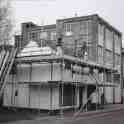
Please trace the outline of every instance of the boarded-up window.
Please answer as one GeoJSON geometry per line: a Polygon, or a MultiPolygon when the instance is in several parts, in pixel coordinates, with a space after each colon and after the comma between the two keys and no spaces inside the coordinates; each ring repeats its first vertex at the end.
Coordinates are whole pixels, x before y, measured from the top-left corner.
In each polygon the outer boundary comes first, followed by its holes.
{"type": "Polygon", "coordinates": [[[100,24],[98,26],[98,45],[104,46],[104,26],[100,24]]]}
{"type": "Polygon", "coordinates": [[[106,48],[112,50],[113,46],[113,33],[108,29],[105,30],[106,43],[105,46],[106,44],[106,48]]]}

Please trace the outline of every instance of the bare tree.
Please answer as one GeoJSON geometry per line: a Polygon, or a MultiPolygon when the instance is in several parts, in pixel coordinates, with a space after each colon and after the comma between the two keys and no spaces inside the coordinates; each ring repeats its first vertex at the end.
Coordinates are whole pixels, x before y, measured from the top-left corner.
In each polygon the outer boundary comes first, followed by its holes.
{"type": "Polygon", "coordinates": [[[0,45],[7,44],[9,44],[10,41],[12,36],[12,29],[13,25],[12,25],[11,10],[11,5],[10,7],[11,3],[11,0],[0,0],[0,45]]]}

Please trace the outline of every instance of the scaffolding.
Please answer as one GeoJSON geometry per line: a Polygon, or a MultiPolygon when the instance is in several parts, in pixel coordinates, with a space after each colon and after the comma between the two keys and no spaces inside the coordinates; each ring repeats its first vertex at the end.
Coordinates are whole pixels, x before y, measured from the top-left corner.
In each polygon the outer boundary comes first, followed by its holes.
{"type": "Polygon", "coordinates": [[[5,45],[7,46],[0,46],[5,48],[1,50],[0,53],[1,60],[0,61],[1,61],[0,64],[0,97],[2,97],[3,93],[3,91],[7,82],[7,79],[12,68],[14,61],[17,51],[18,50],[13,47],[8,45],[9,46],[5,45]]]}
{"type": "MultiPolygon", "coordinates": [[[[64,112],[63,102],[64,84],[66,84],[68,83],[75,86],[75,96],[74,100],[75,98],[74,107],[75,108],[74,111],[75,113],[80,112],[81,112],[85,105],[86,107],[86,112],[87,110],[87,103],[90,99],[90,96],[87,100],[87,101],[84,106],[82,106],[80,110],[77,111],[77,103],[76,105],[77,99],[77,95],[76,97],[77,93],[76,94],[77,90],[77,87],[81,85],[88,85],[83,82],[78,82],[75,77],[75,81],[73,81],[73,80],[69,82],[70,81],[65,81],[63,78],[63,72],[65,64],[65,62],[69,62],[70,65],[71,63],[71,67],[72,69],[73,65],[77,65],[83,68],[84,67],[89,67],[91,69],[95,69],[97,68],[98,70],[109,71],[116,72],[117,70],[109,68],[109,67],[99,65],[89,61],[86,61],[80,58],[79,60],[79,58],[66,55],[58,56],[54,55],[46,56],[36,55],[38,56],[32,56],[28,57],[30,56],[24,57],[17,57],[14,62],[17,64],[18,64],[22,63],[21,64],[25,63],[23,64],[39,63],[41,64],[45,62],[45,63],[49,63],[51,66],[51,80],[47,81],[47,86],[48,84],[51,88],[51,86],[57,84],[55,85],[59,85],[61,88],[61,98],[60,102],[61,100],[60,107],[60,114],[62,118],[63,116],[63,110],[64,112]],[[54,81],[52,78],[53,68],[52,68],[54,63],[59,63],[59,64],[61,68],[61,80],[57,81],[54,81]]],[[[94,78],[96,82],[96,84],[93,84],[96,86],[96,90],[94,91],[98,91],[98,87],[115,87],[118,85],[110,83],[108,84],[103,83],[99,83],[100,81],[94,76],[91,77],[94,78]]],[[[50,111],[54,110],[52,108],[52,91],[50,87],[50,90],[51,93],[50,98],[50,111]]],[[[42,85],[42,81],[41,83],[36,84],[38,85],[42,85]]],[[[31,85],[37,85],[35,84],[37,83],[33,84],[31,85]]],[[[77,73],[79,72],[75,72],[75,74],[77,73]]],[[[81,74],[83,74],[82,71],[81,74]]],[[[96,108],[97,110],[97,105],[96,108]]]]}
{"type": "MultiPolygon", "coordinates": [[[[35,63],[41,63],[39,64],[45,63],[49,63],[51,67],[51,79],[45,82],[32,82],[28,83],[33,86],[33,85],[37,85],[39,88],[40,90],[41,85],[47,85],[49,86],[50,94],[50,106],[49,113],[50,113],[54,110],[52,104],[53,103],[52,98],[52,87],[53,85],[57,85],[57,86],[61,87],[61,97],[60,95],[61,100],[59,101],[60,103],[60,114],[63,119],[64,109],[65,109],[63,105],[64,103],[64,85],[69,83],[70,84],[72,85],[72,88],[75,87],[75,89],[73,89],[73,94],[75,94],[75,95],[72,100],[72,107],[74,107],[74,111],[75,115],[77,115],[81,112],[82,112],[85,107],[86,112],[88,109],[88,105],[87,107],[88,102],[90,99],[91,93],[90,95],[87,99],[86,103],[84,103],[78,111],[77,107],[78,109],[77,102],[77,97],[78,87],[84,85],[89,85],[84,82],[80,81],[79,82],[76,78],[76,74],[77,76],[79,72],[77,71],[73,74],[75,74],[75,80],[67,81],[66,82],[63,78],[63,72],[65,64],[65,62],[70,64],[71,66],[71,71],[73,71],[73,69],[72,69],[74,65],[80,66],[82,71],[80,72],[82,77],[83,73],[83,68],[87,67],[91,70],[90,71],[88,75],[89,76],[90,76],[94,79],[96,83],[94,85],[96,88],[94,92],[99,92],[98,89],[99,87],[103,87],[104,90],[104,87],[116,87],[117,85],[112,83],[106,84],[106,78],[102,83],[98,83],[101,82],[97,77],[92,75],[92,70],[95,69],[102,70],[103,74],[104,72],[104,77],[106,72],[106,71],[110,71],[112,73],[116,73],[117,71],[117,69],[109,67],[109,66],[99,64],[95,62],[92,62],[88,60],[86,60],[82,57],[79,58],[75,56],[64,55],[53,55],[55,54],[49,55],[41,55],[23,56],[16,56],[16,59],[15,57],[16,53],[14,48],[14,54],[12,58],[12,64],[14,63],[16,66],[22,64],[26,64],[30,65],[30,81],[31,81],[32,64],[35,63]],[[61,80],[57,81],[54,81],[52,77],[53,73],[53,64],[55,63],[59,63],[61,72],[61,80]]],[[[96,104],[96,109],[98,109],[97,105],[96,104]]],[[[19,50],[19,52],[21,48],[20,46],[19,50]]],[[[39,89],[39,93],[40,95],[40,91],[39,89]]],[[[30,93],[30,88],[29,91],[30,93]]],[[[30,100],[30,95],[29,98],[30,100]]],[[[76,55],[76,52],[75,53],[76,55]]]]}

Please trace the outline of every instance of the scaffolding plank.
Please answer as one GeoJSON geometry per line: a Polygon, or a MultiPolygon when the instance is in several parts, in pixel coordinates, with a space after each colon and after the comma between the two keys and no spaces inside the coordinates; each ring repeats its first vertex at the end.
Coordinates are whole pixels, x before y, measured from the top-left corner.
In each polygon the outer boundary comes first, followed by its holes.
{"type": "Polygon", "coordinates": [[[17,57],[15,60],[16,63],[28,63],[43,62],[48,62],[48,63],[56,61],[57,62],[59,62],[63,60],[64,59],[66,61],[70,61],[70,63],[74,63],[80,65],[88,66],[91,67],[95,67],[100,69],[113,70],[111,71],[115,72],[118,70],[113,68],[112,68],[105,65],[98,64],[95,62],[90,61],[86,61],[80,58],[66,55],[60,56],[53,55],[49,56],[44,56],[38,55],[36,56],[31,56],[21,57],[17,57]]]}

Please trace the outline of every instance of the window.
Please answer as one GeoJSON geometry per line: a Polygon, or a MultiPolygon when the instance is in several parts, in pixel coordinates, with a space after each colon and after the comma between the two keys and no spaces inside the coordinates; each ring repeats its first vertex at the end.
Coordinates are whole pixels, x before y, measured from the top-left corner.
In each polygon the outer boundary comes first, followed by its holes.
{"type": "Polygon", "coordinates": [[[28,32],[28,40],[37,40],[38,37],[37,32],[28,32]]]}
{"type": "Polygon", "coordinates": [[[115,55],[115,64],[116,66],[120,65],[120,55],[116,54],[115,55]]]}
{"type": "Polygon", "coordinates": [[[113,46],[113,33],[108,29],[106,29],[105,31],[106,43],[105,41],[106,45],[105,43],[106,48],[112,50],[113,46]]]}
{"type": "Polygon", "coordinates": [[[67,32],[72,32],[72,24],[70,23],[65,23],[64,26],[64,31],[67,32]]]}
{"type": "Polygon", "coordinates": [[[27,37],[29,41],[30,39],[30,34],[32,33],[28,32],[27,37]]]}
{"type": "Polygon", "coordinates": [[[103,47],[99,46],[98,49],[98,63],[103,63],[103,47]]]}
{"type": "Polygon", "coordinates": [[[88,21],[81,21],[80,26],[80,33],[83,35],[88,35],[88,21]]]}
{"type": "Polygon", "coordinates": [[[36,33],[32,32],[31,35],[31,39],[36,39],[36,33]]]}
{"type": "Polygon", "coordinates": [[[56,32],[51,32],[50,36],[50,40],[56,40],[56,32]]]}
{"type": "Polygon", "coordinates": [[[113,77],[114,83],[115,83],[119,84],[120,82],[120,75],[118,74],[114,74],[113,77]]]}
{"type": "Polygon", "coordinates": [[[77,35],[80,33],[80,23],[78,22],[72,22],[70,23],[65,23],[64,26],[64,31],[66,36],[70,36],[74,34],[77,35]]]}
{"type": "Polygon", "coordinates": [[[44,31],[40,33],[40,39],[44,39],[47,40],[47,32],[44,31]]]}
{"type": "Polygon", "coordinates": [[[106,50],[106,57],[105,55],[106,59],[105,62],[106,60],[106,64],[112,65],[113,61],[113,55],[112,51],[106,50]]]}
{"type": "Polygon", "coordinates": [[[98,26],[98,45],[104,46],[104,26],[100,24],[98,26]]]}
{"type": "Polygon", "coordinates": [[[114,40],[115,44],[114,42],[115,46],[115,51],[116,53],[120,54],[121,50],[121,39],[118,35],[114,35],[114,40]]]}
{"type": "Polygon", "coordinates": [[[112,76],[111,72],[107,72],[106,75],[106,81],[108,82],[112,82],[112,76]]]}

